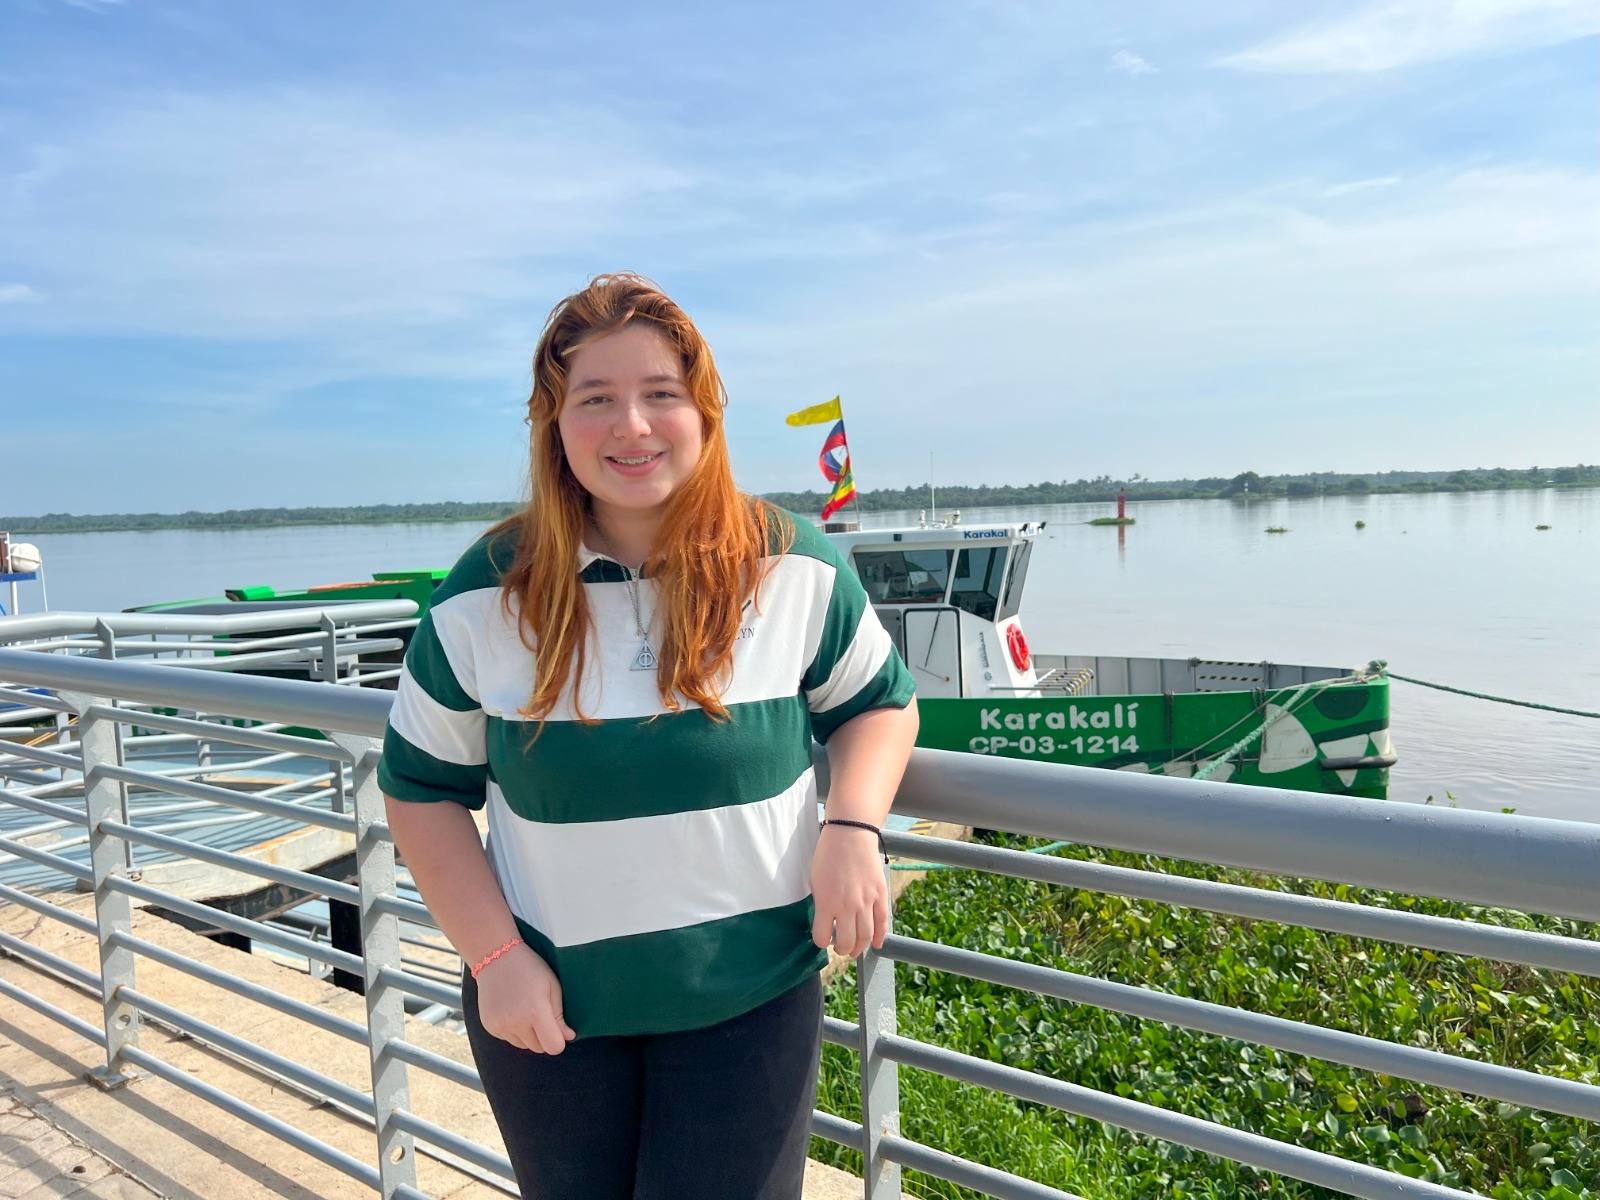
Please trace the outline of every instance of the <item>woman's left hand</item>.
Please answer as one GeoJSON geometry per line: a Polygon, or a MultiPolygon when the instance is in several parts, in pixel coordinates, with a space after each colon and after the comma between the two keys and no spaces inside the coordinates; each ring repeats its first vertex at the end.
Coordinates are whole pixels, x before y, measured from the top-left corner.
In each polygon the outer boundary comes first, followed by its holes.
{"type": "Polygon", "coordinates": [[[880,950],[889,927],[889,890],[876,836],[871,831],[849,826],[827,825],[822,828],[812,865],[812,887],[816,911],[812,940],[820,947],[832,946],[838,954],[853,958],[862,953],[869,943],[880,950]]]}

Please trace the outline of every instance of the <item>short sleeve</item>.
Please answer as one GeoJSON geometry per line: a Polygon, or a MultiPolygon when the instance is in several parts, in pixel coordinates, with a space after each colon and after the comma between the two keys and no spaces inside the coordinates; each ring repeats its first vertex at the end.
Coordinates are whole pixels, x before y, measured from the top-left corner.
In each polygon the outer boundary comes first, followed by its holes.
{"type": "Polygon", "coordinates": [[[475,586],[493,586],[474,557],[487,557],[483,542],[469,550],[435,594],[431,608],[416,629],[406,653],[388,723],[378,775],[382,793],[399,800],[422,802],[454,801],[474,810],[485,805],[487,780],[486,717],[477,697],[469,631],[460,620],[452,620],[450,600],[475,586]]]}
{"type": "Polygon", "coordinates": [[[818,557],[833,565],[832,582],[826,601],[811,618],[821,624],[816,653],[804,674],[802,685],[811,716],[813,735],[824,744],[834,731],[860,713],[879,708],[905,708],[913,699],[916,686],[889,634],[883,629],[856,575],[820,533],[806,529],[818,557]]]}

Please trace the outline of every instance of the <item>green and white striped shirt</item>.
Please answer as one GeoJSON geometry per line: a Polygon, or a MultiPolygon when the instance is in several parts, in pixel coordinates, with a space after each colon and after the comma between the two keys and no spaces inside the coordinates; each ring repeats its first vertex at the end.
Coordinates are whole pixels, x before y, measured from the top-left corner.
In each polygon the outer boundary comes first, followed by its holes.
{"type": "MultiPolygon", "coordinates": [[[[575,719],[570,682],[540,733],[517,713],[532,693],[535,660],[502,603],[501,574],[513,559],[515,535],[474,543],[440,586],[409,647],[387,731],[379,778],[385,794],[404,801],[454,801],[475,809],[488,803],[489,860],[523,937],[551,966],[562,983],[565,1019],[580,1036],[663,1032],[705,1027],[749,1011],[797,985],[827,961],[811,939],[810,867],[818,830],[810,746],[862,711],[909,704],[914,683],[852,572],[819,531],[797,518],[795,544],[776,561],[743,618],[724,701],[729,719],[717,723],[691,702],[674,714],[662,707],[653,671],[631,670],[640,642],[622,568],[584,548],[577,564],[596,631],[582,685],[582,711],[600,723],[586,726],[575,719]]],[[[646,613],[654,609],[653,584],[639,583],[646,613]]]]}

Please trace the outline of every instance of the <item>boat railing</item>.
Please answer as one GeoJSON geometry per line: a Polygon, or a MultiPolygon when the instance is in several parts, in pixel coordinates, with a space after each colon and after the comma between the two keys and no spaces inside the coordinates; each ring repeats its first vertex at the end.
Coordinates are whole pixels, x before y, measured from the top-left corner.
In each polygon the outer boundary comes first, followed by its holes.
{"type": "MultiPolygon", "coordinates": [[[[386,692],[0,648],[0,703],[23,703],[73,720],[72,738],[0,745],[0,852],[0,901],[61,923],[77,936],[78,960],[4,924],[0,952],[30,968],[0,979],[0,993],[104,1048],[101,1082],[108,1087],[149,1074],[186,1090],[389,1197],[417,1200],[419,1153],[483,1180],[510,1180],[506,1158],[416,1098],[438,1085],[482,1090],[464,1055],[428,1047],[413,1013],[457,1009],[460,990],[407,961],[405,933],[435,927],[398,870],[374,774],[390,697],[386,692]],[[341,1016],[166,947],[148,931],[148,906],[347,974],[363,992],[364,1021],[341,1016]],[[133,801],[155,793],[335,837],[354,860],[348,880],[208,840],[201,831],[160,832],[133,801]],[[356,1153],[197,1077],[156,1053],[159,1032],[177,1031],[367,1125],[366,1152],[356,1153]],[[176,778],[129,766],[126,747],[144,737],[184,735],[278,760],[319,764],[327,782],[316,798],[297,803],[229,779],[176,778]],[[369,1073],[338,1079],[314,1051],[294,1059],[188,1011],[148,981],[166,968],[304,1023],[307,1046],[315,1033],[359,1044],[369,1073]],[[343,907],[360,932],[353,949],[236,912],[159,870],[174,858],[343,907]],[[82,831],[81,853],[18,828],[24,818],[82,831]],[[92,1011],[46,998],[65,983],[92,996],[92,1011]],[[12,863],[56,878],[7,879],[12,863]]],[[[927,818],[1094,846],[1592,922],[1600,920],[1600,825],[1315,795],[930,751],[915,752],[895,808],[927,818]]],[[[997,1197],[1066,1197],[1069,1193],[902,1135],[900,1070],[927,1071],[1350,1195],[1373,1198],[1465,1196],[1469,1193],[900,1035],[896,1021],[897,963],[966,976],[1035,996],[1061,1000],[1548,1112],[1600,1122],[1600,1088],[1523,1065],[1500,1065],[893,933],[858,960],[855,1020],[826,1019],[824,1038],[859,1055],[861,1110],[813,1115],[813,1133],[862,1152],[867,1200],[901,1196],[901,1170],[912,1169],[997,1197]]],[[[1600,942],[1466,920],[920,836],[886,835],[891,854],[1157,903],[1600,978],[1600,942]]],[[[819,783],[826,788],[827,758],[818,750],[819,783]]]]}
{"type": "MultiPolygon", "coordinates": [[[[417,605],[408,599],[313,604],[243,605],[238,613],[151,612],[115,613],[49,612],[0,618],[0,645],[47,653],[91,656],[109,660],[138,658],[186,668],[234,671],[291,671],[328,682],[367,686],[399,677],[398,658],[406,642],[396,635],[417,626],[417,605]]],[[[14,712],[0,711],[0,721],[15,717],[14,712]]]]}

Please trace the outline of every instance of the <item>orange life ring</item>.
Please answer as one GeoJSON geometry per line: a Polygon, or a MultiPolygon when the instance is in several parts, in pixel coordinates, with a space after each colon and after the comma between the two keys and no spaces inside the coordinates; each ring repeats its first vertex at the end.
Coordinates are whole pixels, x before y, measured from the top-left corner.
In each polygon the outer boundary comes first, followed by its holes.
{"type": "Polygon", "coordinates": [[[1031,663],[1031,653],[1026,639],[1019,624],[1013,623],[1007,630],[1006,637],[1007,645],[1013,662],[1019,671],[1029,671],[1031,663]]]}

